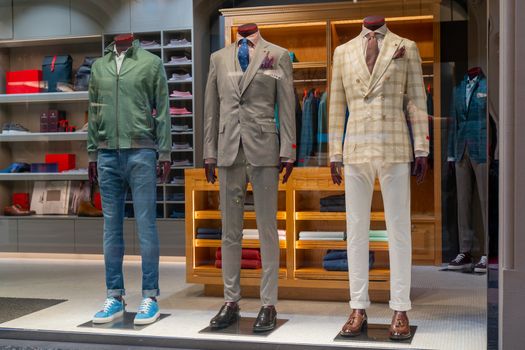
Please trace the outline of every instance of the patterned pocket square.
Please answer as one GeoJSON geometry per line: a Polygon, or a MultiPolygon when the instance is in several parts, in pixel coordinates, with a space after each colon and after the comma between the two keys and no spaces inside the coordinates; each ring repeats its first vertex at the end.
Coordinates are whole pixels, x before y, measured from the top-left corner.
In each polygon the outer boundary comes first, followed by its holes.
{"type": "Polygon", "coordinates": [[[393,59],[397,59],[402,58],[405,56],[405,52],[406,52],[405,46],[401,46],[403,47],[398,48],[394,54],[393,59]]]}
{"type": "Polygon", "coordinates": [[[269,52],[268,52],[265,57],[260,67],[262,69],[273,69],[274,62],[274,58],[269,56],[269,52]]]}

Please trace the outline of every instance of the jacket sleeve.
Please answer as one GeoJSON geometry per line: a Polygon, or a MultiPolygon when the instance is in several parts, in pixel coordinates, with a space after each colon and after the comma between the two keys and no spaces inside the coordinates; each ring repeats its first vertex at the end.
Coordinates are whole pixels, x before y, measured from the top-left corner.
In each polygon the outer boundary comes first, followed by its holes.
{"type": "Polygon", "coordinates": [[[343,47],[340,46],[335,49],[332,72],[332,78],[330,90],[329,115],[328,131],[329,139],[329,156],[331,162],[341,162],[343,159],[343,140],[346,104],[346,95],[344,89],[342,73],[344,64],[343,59],[343,47]]]}
{"type": "Polygon", "coordinates": [[[159,161],[171,161],[171,118],[169,112],[169,97],[166,74],[161,60],[158,60],[156,71],[154,85],[154,89],[155,105],[157,113],[156,118],[156,136],[158,145],[159,161]]]}
{"type": "Polygon", "coordinates": [[[98,89],[96,79],[95,67],[93,67],[92,73],[90,76],[88,92],[89,99],[88,114],[88,133],[87,146],[88,156],[89,162],[97,162],[98,148],[98,113],[100,106],[98,106],[98,89]]]}
{"type": "Polygon", "coordinates": [[[456,101],[455,103],[456,97],[456,89],[454,89],[452,96],[452,100],[451,104],[450,113],[451,113],[447,127],[448,131],[448,142],[447,161],[451,161],[455,160],[456,154],[455,155],[456,134],[457,122],[456,101]]]}
{"type": "Polygon", "coordinates": [[[288,51],[284,51],[279,58],[278,67],[279,73],[281,73],[282,77],[276,81],[277,87],[277,102],[280,127],[279,131],[280,139],[280,157],[289,160],[296,160],[296,132],[295,109],[295,102],[296,102],[293,85],[293,66],[288,51]]]}
{"type": "Polygon", "coordinates": [[[220,105],[217,81],[217,74],[214,59],[214,54],[210,58],[210,65],[205,93],[204,120],[204,133],[203,156],[204,159],[213,159],[217,160],[218,139],[220,111],[220,105]]]}
{"type": "Polygon", "coordinates": [[[430,143],[426,97],[425,88],[423,80],[422,68],[422,64],[418,49],[415,43],[411,41],[407,45],[407,70],[406,91],[409,105],[408,112],[413,132],[414,144],[414,152],[419,151],[429,153],[430,143]]]}

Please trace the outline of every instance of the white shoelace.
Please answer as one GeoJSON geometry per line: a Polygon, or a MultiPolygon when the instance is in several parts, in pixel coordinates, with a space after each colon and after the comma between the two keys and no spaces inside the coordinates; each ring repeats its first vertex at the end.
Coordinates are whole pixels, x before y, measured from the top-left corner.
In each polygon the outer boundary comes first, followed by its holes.
{"type": "Polygon", "coordinates": [[[139,307],[138,312],[139,313],[149,313],[150,309],[152,306],[154,302],[151,298],[145,298],[139,307]]]}
{"type": "Polygon", "coordinates": [[[487,263],[487,256],[482,256],[478,264],[485,265],[486,267],[487,263]]]}
{"type": "Polygon", "coordinates": [[[465,258],[466,255],[462,253],[461,253],[459,254],[458,254],[456,258],[453,261],[453,262],[458,263],[465,258]]]}
{"type": "Polygon", "coordinates": [[[103,312],[109,312],[111,307],[113,306],[116,301],[117,303],[117,299],[111,298],[107,298],[104,303],[103,312]]]}

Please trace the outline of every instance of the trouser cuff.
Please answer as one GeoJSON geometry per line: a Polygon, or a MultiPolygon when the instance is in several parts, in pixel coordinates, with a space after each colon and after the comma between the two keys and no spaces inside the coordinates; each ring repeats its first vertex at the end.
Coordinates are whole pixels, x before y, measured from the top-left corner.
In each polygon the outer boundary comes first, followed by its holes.
{"type": "Polygon", "coordinates": [[[127,293],[125,293],[125,289],[108,289],[107,292],[107,297],[116,297],[123,296],[127,293]]]}
{"type": "Polygon", "coordinates": [[[152,297],[156,297],[160,295],[160,290],[158,289],[154,289],[150,290],[143,290],[142,292],[142,296],[145,298],[152,297]]]}
{"type": "Polygon", "coordinates": [[[370,307],[370,301],[350,301],[350,308],[353,309],[366,309],[370,307]]]}
{"type": "Polygon", "coordinates": [[[389,304],[390,308],[395,311],[407,311],[411,310],[411,304],[410,302],[406,303],[398,303],[390,301],[389,304]]]}

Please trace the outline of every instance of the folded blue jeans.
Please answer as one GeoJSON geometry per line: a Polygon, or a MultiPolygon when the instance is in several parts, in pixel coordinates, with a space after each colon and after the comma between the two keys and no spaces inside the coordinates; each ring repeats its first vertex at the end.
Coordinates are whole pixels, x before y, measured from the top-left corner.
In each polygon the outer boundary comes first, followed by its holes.
{"type": "Polygon", "coordinates": [[[123,228],[126,190],[127,192],[128,185],[131,190],[142,259],[142,297],[154,297],[159,295],[159,242],[156,221],[156,151],[152,149],[127,149],[123,150],[99,150],[98,159],[98,171],[104,221],[104,235],[103,240],[107,293],[108,297],[113,297],[125,295],[123,272],[124,245],[123,228]]]}

